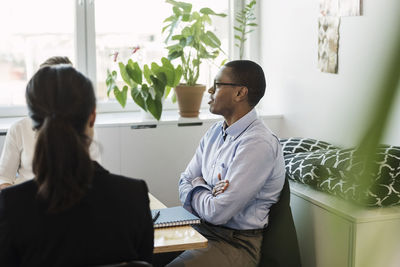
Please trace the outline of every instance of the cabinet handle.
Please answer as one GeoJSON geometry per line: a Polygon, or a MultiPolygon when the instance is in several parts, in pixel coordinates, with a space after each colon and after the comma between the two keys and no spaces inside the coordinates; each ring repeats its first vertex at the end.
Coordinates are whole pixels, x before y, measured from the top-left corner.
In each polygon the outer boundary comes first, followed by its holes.
{"type": "Polygon", "coordinates": [[[155,128],[158,126],[155,124],[148,124],[144,125],[133,125],[132,124],[131,129],[144,129],[155,128]]]}
{"type": "Polygon", "coordinates": [[[189,123],[178,123],[178,127],[194,126],[202,126],[203,122],[193,122],[189,123]]]}

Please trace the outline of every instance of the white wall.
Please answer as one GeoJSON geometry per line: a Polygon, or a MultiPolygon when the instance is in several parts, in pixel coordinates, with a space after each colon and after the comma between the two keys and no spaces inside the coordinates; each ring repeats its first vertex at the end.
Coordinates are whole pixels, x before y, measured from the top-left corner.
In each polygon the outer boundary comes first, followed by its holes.
{"type": "MultiPolygon", "coordinates": [[[[356,143],[364,126],[363,122],[368,120],[371,104],[379,90],[379,79],[384,71],[384,64],[389,55],[389,51],[393,49],[394,33],[400,32],[400,0],[363,0],[363,16],[342,18],[340,27],[339,56],[338,74],[321,73],[317,68],[317,19],[319,12],[318,0],[264,0],[258,1],[261,5],[261,63],[265,71],[268,83],[267,92],[264,102],[266,109],[282,112],[284,116],[283,136],[299,136],[316,138],[343,145],[352,145],[356,143]]],[[[400,96],[398,96],[389,131],[385,142],[400,145],[400,126],[398,122],[400,118],[400,96]]]]}

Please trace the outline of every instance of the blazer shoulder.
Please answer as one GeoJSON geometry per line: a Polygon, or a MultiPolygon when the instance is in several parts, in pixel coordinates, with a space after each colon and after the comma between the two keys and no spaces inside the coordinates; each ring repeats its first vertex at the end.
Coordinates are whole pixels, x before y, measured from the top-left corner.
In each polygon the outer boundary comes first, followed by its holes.
{"type": "Polygon", "coordinates": [[[147,185],[145,181],[141,179],[127,177],[125,176],[109,173],[100,177],[94,177],[105,187],[112,191],[116,191],[121,194],[125,193],[131,195],[143,195],[148,193],[148,189],[147,185]]]}
{"type": "Polygon", "coordinates": [[[33,179],[24,182],[20,184],[10,186],[0,191],[2,195],[8,198],[16,198],[20,199],[24,196],[30,196],[35,195],[37,191],[37,187],[36,183],[33,179]]]}

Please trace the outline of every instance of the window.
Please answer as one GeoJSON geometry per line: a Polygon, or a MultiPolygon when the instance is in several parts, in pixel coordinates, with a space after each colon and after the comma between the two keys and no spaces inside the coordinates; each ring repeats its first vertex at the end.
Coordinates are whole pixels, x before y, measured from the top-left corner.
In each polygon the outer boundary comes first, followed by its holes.
{"type": "MultiPolygon", "coordinates": [[[[107,101],[106,88],[105,82],[107,69],[118,70],[118,61],[126,62],[130,58],[143,64],[148,64],[154,61],[160,62],[161,57],[167,56],[167,51],[164,42],[165,34],[162,36],[161,29],[165,26],[163,22],[172,12],[172,6],[163,0],[151,0],[141,1],[139,6],[138,1],[126,0],[114,0],[111,7],[108,0],[96,0],[95,5],[96,52],[96,63],[97,97],[100,102],[107,101]],[[117,55],[118,60],[114,62],[114,55],[117,55]]],[[[213,17],[213,31],[220,37],[222,44],[222,48],[228,56],[229,44],[229,22],[228,18],[213,17]]],[[[191,1],[194,10],[198,10],[203,7],[209,7],[218,13],[229,13],[229,1],[199,0],[191,1]]],[[[205,62],[202,66],[198,82],[210,85],[214,75],[218,69],[218,65],[212,62],[205,62]]],[[[164,106],[178,107],[166,102],[164,106]]],[[[220,57],[219,62],[223,61],[220,57]]]]}
{"type": "MultiPolygon", "coordinates": [[[[51,56],[58,55],[64,55],[74,60],[75,49],[74,48],[74,5],[73,1],[67,0],[61,0],[57,1],[49,0],[38,0],[34,1],[26,0],[14,0],[12,1],[2,2],[2,14],[0,17],[0,107],[25,106],[25,89],[27,82],[44,60],[51,56]]],[[[3,112],[1,114],[8,115],[3,112]]]]}
{"type": "MultiPolygon", "coordinates": [[[[25,99],[24,95],[27,82],[45,59],[55,55],[68,56],[77,68],[91,78],[94,82],[99,105],[99,111],[121,111],[121,107],[112,99],[108,99],[106,92],[105,78],[107,69],[117,69],[117,65],[113,60],[113,54],[118,51],[120,60],[125,61],[132,56],[144,64],[157,61],[167,53],[161,31],[164,19],[170,16],[172,7],[163,0],[148,0],[144,1],[124,0],[35,0],[14,0],[2,2],[2,16],[0,16],[0,116],[20,115],[16,107],[25,105],[25,99]],[[133,56],[132,52],[136,47],[140,47],[133,56]]],[[[231,48],[230,41],[230,17],[223,18],[213,17],[213,31],[220,37],[222,44],[222,48],[228,57],[231,48]]],[[[202,7],[209,7],[215,11],[229,14],[231,1],[199,0],[192,0],[193,8],[197,10],[202,7]]],[[[211,62],[202,65],[201,75],[198,82],[210,85],[219,66],[211,62]]],[[[137,109],[132,101],[130,105],[131,109],[137,109]]],[[[167,102],[166,106],[178,107],[167,102]]],[[[215,62],[221,63],[221,58],[215,62]]]]}

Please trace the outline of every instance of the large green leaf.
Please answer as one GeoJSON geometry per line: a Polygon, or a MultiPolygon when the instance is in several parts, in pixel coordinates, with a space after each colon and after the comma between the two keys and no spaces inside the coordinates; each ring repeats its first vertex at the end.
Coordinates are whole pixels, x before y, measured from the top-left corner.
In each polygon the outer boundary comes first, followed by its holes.
{"type": "Polygon", "coordinates": [[[141,91],[140,91],[144,99],[148,99],[146,98],[149,97],[150,93],[150,89],[147,84],[143,84],[142,87],[141,91]]]}
{"type": "Polygon", "coordinates": [[[118,88],[119,87],[115,87],[113,92],[117,100],[123,108],[126,106],[127,98],[128,86],[125,85],[122,90],[121,92],[118,88]]]}
{"type": "Polygon", "coordinates": [[[179,24],[181,20],[181,16],[172,16],[167,19],[171,20],[171,23],[163,28],[162,31],[163,32],[167,29],[169,28],[169,32],[167,37],[164,42],[167,43],[168,43],[170,39],[173,34],[175,29],[179,24]]]}
{"type": "Polygon", "coordinates": [[[182,65],[177,65],[179,66],[175,69],[175,73],[174,82],[172,86],[173,87],[177,86],[180,82],[181,78],[182,78],[183,70],[181,66],[182,65]]]}
{"type": "Polygon", "coordinates": [[[207,14],[203,15],[202,20],[209,25],[213,24],[212,23],[212,22],[211,18],[207,15],[205,15],[207,14]]]}
{"type": "Polygon", "coordinates": [[[174,52],[170,52],[168,55],[168,59],[172,60],[180,57],[181,55],[182,57],[183,51],[172,51],[174,52]]]}
{"type": "MultiPolygon", "coordinates": [[[[131,91],[131,96],[135,103],[145,111],[147,111],[146,101],[142,95],[141,91],[140,91],[136,88],[132,88],[131,91]]],[[[147,85],[142,85],[145,86],[147,87],[147,85]]],[[[143,91],[143,86],[142,89],[143,91]]]]}
{"type": "Polygon", "coordinates": [[[116,84],[117,72],[115,71],[110,72],[107,68],[107,76],[106,80],[107,90],[107,96],[109,97],[110,92],[114,90],[114,87],[117,87],[118,90],[118,88],[116,84]]]}
{"type": "Polygon", "coordinates": [[[165,48],[169,50],[169,52],[178,51],[182,51],[183,49],[183,47],[179,44],[173,44],[175,45],[168,46],[165,48]]]}
{"type": "Polygon", "coordinates": [[[179,41],[179,45],[183,47],[185,47],[187,42],[186,38],[184,37],[182,37],[179,41]]]}
{"type": "Polygon", "coordinates": [[[183,9],[181,10],[185,13],[190,13],[192,8],[192,4],[183,2],[179,2],[172,0],[166,0],[166,3],[172,4],[175,7],[179,7],[177,8],[183,9]]]}
{"type": "MultiPolygon", "coordinates": [[[[151,72],[154,73],[154,74],[159,72],[161,67],[155,62],[152,62],[151,65],[151,72]]],[[[150,77],[151,79],[151,76],[150,77]]]]}
{"type": "Polygon", "coordinates": [[[156,97],[155,99],[148,97],[146,100],[146,104],[148,108],[148,111],[158,120],[160,120],[162,112],[162,102],[161,98],[156,97]]]}
{"type": "Polygon", "coordinates": [[[121,62],[119,62],[120,73],[122,78],[126,84],[127,84],[131,87],[134,87],[135,85],[134,81],[132,80],[126,70],[126,66],[121,62]]]}
{"type": "Polygon", "coordinates": [[[191,28],[189,27],[185,27],[182,31],[182,35],[185,37],[191,36],[192,34],[191,28]]]}
{"type": "Polygon", "coordinates": [[[133,81],[138,84],[142,84],[142,71],[139,66],[137,62],[133,62],[130,58],[130,60],[128,60],[128,64],[126,66],[126,70],[128,74],[133,81]]]}
{"type": "Polygon", "coordinates": [[[166,99],[170,92],[172,88],[173,87],[167,86],[165,90],[164,97],[166,99]]]}
{"type": "Polygon", "coordinates": [[[173,10],[174,14],[177,16],[181,16],[182,15],[182,11],[179,9],[181,8],[179,8],[175,6],[174,5],[173,10]]]}
{"type": "Polygon", "coordinates": [[[182,35],[175,35],[171,37],[171,40],[179,40],[184,36],[182,35]]]}
{"type": "Polygon", "coordinates": [[[166,67],[170,69],[174,69],[174,67],[170,61],[171,60],[166,59],[168,58],[162,57],[161,61],[163,66],[166,67]]]}
{"type": "Polygon", "coordinates": [[[202,39],[203,43],[213,48],[219,48],[221,46],[221,42],[220,41],[216,35],[210,31],[207,31],[205,35],[204,33],[202,36],[202,39]]]}
{"type": "Polygon", "coordinates": [[[191,20],[195,21],[199,19],[200,18],[201,18],[200,14],[197,12],[193,12],[191,16],[191,20]]]}
{"type": "Polygon", "coordinates": [[[153,84],[153,88],[155,91],[155,96],[162,97],[164,94],[166,84],[165,79],[166,81],[166,76],[164,72],[160,72],[156,75],[158,76],[151,75],[150,78],[152,80],[153,84]]]}
{"type": "Polygon", "coordinates": [[[150,78],[151,72],[147,64],[145,64],[143,68],[143,74],[148,84],[152,83],[151,82],[151,79],[150,78]]]}
{"type": "Polygon", "coordinates": [[[163,23],[168,22],[174,21],[173,20],[177,17],[173,15],[169,16],[171,17],[166,18],[163,22],[163,23]]]}
{"type": "Polygon", "coordinates": [[[191,18],[190,14],[183,14],[182,17],[182,21],[185,22],[189,22],[191,18]]]}
{"type": "Polygon", "coordinates": [[[199,10],[201,11],[200,12],[203,14],[210,15],[214,15],[222,17],[224,17],[228,16],[224,13],[215,13],[212,9],[208,8],[203,8],[199,10]]]}

